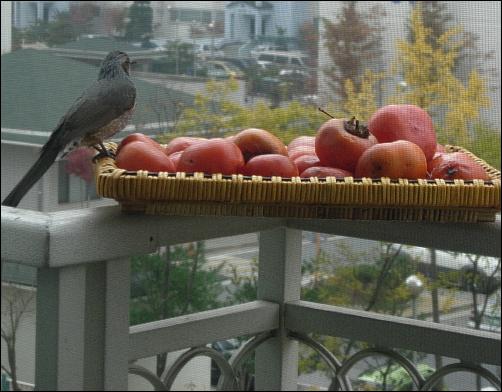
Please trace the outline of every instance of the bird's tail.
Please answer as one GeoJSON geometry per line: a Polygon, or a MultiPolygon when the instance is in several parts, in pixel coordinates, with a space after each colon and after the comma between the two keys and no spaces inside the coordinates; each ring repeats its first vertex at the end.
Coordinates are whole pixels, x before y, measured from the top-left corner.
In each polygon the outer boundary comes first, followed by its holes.
{"type": "Polygon", "coordinates": [[[51,146],[52,147],[43,148],[41,154],[37,160],[22,179],[2,202],[2,205],[7,206],[16,207],[21,200],[32,187],[37,182],[56,160],[59,150],[51,146]]]}

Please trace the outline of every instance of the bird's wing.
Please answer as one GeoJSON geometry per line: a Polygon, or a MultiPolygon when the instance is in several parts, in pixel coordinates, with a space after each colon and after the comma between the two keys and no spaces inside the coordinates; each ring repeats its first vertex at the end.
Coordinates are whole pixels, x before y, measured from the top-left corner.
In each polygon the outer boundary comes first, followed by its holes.
{"type": "Polygon", "coordinates": [[[107,125],[113,120],[119,117],[134,106],[136,94],[135,88],[132,82],[128,80],[116,79],[114,80],[101,80],[97,81],[85,91],[74,103],[60,121],[56,129],[59,145],[64,146],[72,140],[81,138],[90,132],[93,132],[107,125]]]}

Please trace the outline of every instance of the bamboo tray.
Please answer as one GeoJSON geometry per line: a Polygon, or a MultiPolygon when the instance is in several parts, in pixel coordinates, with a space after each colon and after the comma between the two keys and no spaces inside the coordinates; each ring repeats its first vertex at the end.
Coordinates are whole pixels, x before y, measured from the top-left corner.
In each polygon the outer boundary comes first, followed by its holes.
{"type": "MultiPolygon", "coordinates": [[[[342,179],[331,178],[283,179],[279,177],[265,178],[258,176],[247,177],[240,175],[224,176],[220,174],[206,175],[199,173],[194,174],[138,171],[134,172],[118,169],[113,158],[102,158],[96,162],[96,182],[98,195],[118,200],[124,212],[133,213],[160,214],[193,216],[206,215],[346,219],[430,221],[451,222],[473,222],[494,221],[497,213],[500,209],[500,172],[463,148],[455,146],[446,146],[448,152],[462,151],[467,153],[483,166],[493,180],[489,181],[475,180],[471,181],[420,180],[360,179],[349,177],[342,179]]],[[[108,143],[107,148],[114,151],[118,145],[114,143],[108,143]]]]}

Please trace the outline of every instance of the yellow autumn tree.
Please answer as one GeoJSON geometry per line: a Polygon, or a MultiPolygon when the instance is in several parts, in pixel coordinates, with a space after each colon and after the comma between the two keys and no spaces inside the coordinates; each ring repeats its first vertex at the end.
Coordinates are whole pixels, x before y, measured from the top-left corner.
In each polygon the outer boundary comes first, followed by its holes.
{"type": "Polygon", "coordinates": [[[490,106],[490,101],[487,95],[486,81],[475,69],[471,72],[468,80],[465,84],[454,75],[454,65],[464,44],[460,34],[461,27],[449,29],[437,38],[432,35],[432,31],[423,24],[421,6],[418,2],[411,13],[411,29],[413,37],[412,41],[402,40],[397,41],[397,51],[396,62],[393,66],[393,72],[400,74],[404,81],[406,86],[393,97],[392,103],[406,103],[415,104],[423,108],[434,116],[440,142],[454,144],[469,145],[472,138],[468,131],[470,126],[479,119],[481,109],[490,106]]]}
{"type": "MultiPolygon", "coordinates": [[[[195,94],[193,106],[185,109],[182,114],[179,120],[174,133],[169,135],[172,137],[189,134],[196,134],[201,136],[216,137],[238,126],[239,120],[244,114],[244,108],[230,99],[230,94],[234,92],[239,88],[236,80],[232,78],[224,82],[220,82],[211,80],[206,83],[204,92],[195,94]]],[[[159,139],[166,141],[164,137],[159,139]]]]}
{"type": "Polygon", "coordinates": [[[359,91],[357,91],[352,80],[350,79],[345,80],[344,86],[347,98],[343,104],[343,113],[344,117],[350,117],[354,116],[359,119],[365,121],[369,120],[370,116],[377,110],[377,105],[374,87],[377,82],[383,78],[383,73],[376,73],[369,69],[366,69],[361,80],[359,91]]]}
{"type": "Polygon", "coordinates": [[[283,107],[271,108],[263,101],[258,101],[255,105],[244,107],[232,100],[231,93],[235,91],[238,87],[234,79],[224,81],[209,81],[206,85],[205,91],[195,95],[193,106],[184,110],[176,126],[175,131],[159,137],[159,141],[165,143],[177,136],[188,135],[194,135],[212,137],[220,137],[236,133],[244,129],[253,127],[264,129],[276,135],[286,144],[294,138],[301,135],[314,135],[321,124],[326,121],[326,117],[313,106],[303,105],[296,101],[292,101],[283,107]]]}

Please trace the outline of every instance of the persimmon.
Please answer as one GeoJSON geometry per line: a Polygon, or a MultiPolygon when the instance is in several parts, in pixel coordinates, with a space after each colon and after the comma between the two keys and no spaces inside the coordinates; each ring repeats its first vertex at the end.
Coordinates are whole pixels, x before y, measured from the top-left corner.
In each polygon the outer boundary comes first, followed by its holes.
{"type": "Polygon", "coordinates": [[[297,146],[290,150],[288,150],[288,155],[291,160],[295,161],[298,157],[306,155],[312,156],[316,156],[316,151],[314,146],[301,145],[297,145],[297,146]]]}
{"type": "Polygon", "coordinates": [[[367,127],[354,118],[350,119],[338,119],[334,118],[325,122],[319,129],[316,136],[315,147],[315,151],[320,161],[322,166],[326,166],[340,168],[348,171],[353,172],[361,155],[370,147],[377,143],[376,138],[369,132],[367,127]]]}
{"type": "Polygon", "coordinates": [[[421,148],[412,142],[403,140],[399,140],[394,142],[376,144],[365,151],[361,156],[357,164],[355,172],[355,177],[366,177],[373,178],[388,177],[393,179],[402,178],[410,179],[427,178],[427,162],[424,154],[421,148]]]}
{"type": "Polygon", "coordinates": [[[257,155],[270,154],[276,154],[288,156],[286,147],[282,141],[274,135],[265,130],[256,128],[248,128],[236,134],[232,141],[237,145],[241,151],[246,162],[257,155]]]}
{"type": "Polygon", "coordinates": [[[120,143],[117,148],[116,154],[118,154],[123,147],[128,144],[135,141],[140,141],[145,142],[152,145],[161,150],[162,150],[162,148],[160,144],[156,141],[148,136],[142,133],[134,133],[125,137],[120,143]]]}
{"type": "Polygon", "coordinates": [[[165,149],[166,155],[170,155],[176,152],[185,150],[188,147],[199,142],[207,139],[196,137],[180,136],[182,137],[177,137],[173,139],[166,145],[165,149]]]}
{"type": "Polygon", "coordinates": [[[302,155],[294,160],[294,162],[297,167],[300,174],[304,171],[310,167],[319,166],[320,166],[320,162],[317,156],[313,155],[302,155]]]}
{"type": "Polygon", "coordinates": [[[289,157],[278,154],[265,154],[263,155],[259,155],[252,158],[247,162],[242,172],[245,176],[258,175],[266,177],[278,176],[287,178],[291,177],[295,177],[299,175],[298,170],[296,166],[289,157]]]}
{"type": "Polygon", "coordinates": [[[288,152],[294,149],[299,146],[310,146],[315,147],[315,136],[299,136],[292,140],[287,146],[288,152]]]}
{"type": "Polygon", "coordinates": [[[308,168],[301,173],[300,177],[304,178],[317,177],[319,178],[332,177],[342,178],[347,177],[351,177],[352,173],[348,171],[342,169],[330,167],[313,166],[308,168]]]}
{"type": "Polygon", "coordinates": [[[476,162],[468,155],[462,152],[453,152],[451,153],[441,153],[433,160],[430,169],[431,178],[436,179],[438,178],[448,180],[460,179],[467,180],[479,179],[484,180],[491,180],[490,176],[486,172],[481,165],[476,162]]]}
{"type": "Polygon", "coordinates": [[[418,106],[406,104],[400,104],[398,105],[386,105],[376,111],[370,118],[368,125],[369,131],[375,136],[379,143],[384,143],[393,142],[397,140],[406,140],[414,143],[420,147],[423,151],[427,161],[432,159],[437,148],[436,134],[432,119],[427,112],[418,106]]]}
{"type": "Polygon", "coordinates": [[[185,172],[189,173],[200,172],[211,174],[223,174],[227,175],[240,173],[244,164],[244,159],[240,149],[232,142],[225,139],[217,138],[215,139],[204,140],[187,147],[182,153],[177,166],[177,170],[181,172],[185,172]]]}
{"type": "Polygon", "coordinates": [[[122,146],[117,155],[116,160],[117,167],[123,169],[132,171],[143,170],[147,170],[153,172],[158,172],[162,171],[169,172],[175,172],[175,166],[169,157],[160,149],[151,143],[138,140],[133,140],[122,146]]]}

